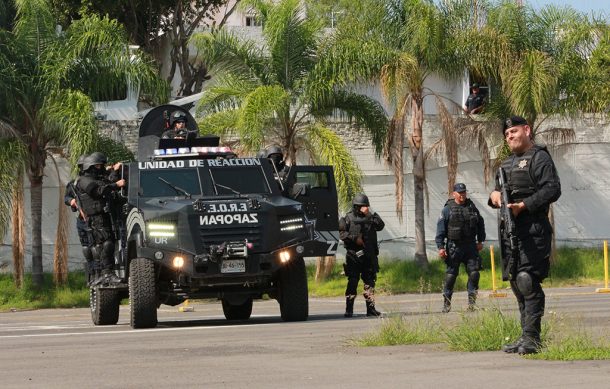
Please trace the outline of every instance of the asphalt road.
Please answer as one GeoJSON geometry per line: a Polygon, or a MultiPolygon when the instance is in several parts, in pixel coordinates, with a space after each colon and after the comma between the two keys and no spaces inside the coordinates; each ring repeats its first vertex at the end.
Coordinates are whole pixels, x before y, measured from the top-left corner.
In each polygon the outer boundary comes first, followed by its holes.
{"type": "MultiPolygon", "coordinates": [[[[443,344],[362,348],[350,345],[350,340],[378,327],[381,321],[375,318],[366,318],[363,299],[359,297],[356,302],[356,318],[343,319],[344,300],[340,298],[310,298],[310,321],[286,324],[280,320],[276,301],[258,301],[254,303],[253,317],[246,323],[226,322],[219,303],[194,304],[195,312],[180,313],[176,307],[162,306],[159,312],[160,325],[155,329],[137,330],[130,329],[128,306],[121,307],[119,325],[99,327],[92,326],[88,309],[64,309],[0,313],[0,388],[158,388],[162,387],[215,388],[299,388],[303,387],[344,388],[418,388],[444,387],[492,388],[610,388],[610,361],[551,362],[530,360],[500,352],[461,353],[448,351],[443,344]]],[[[610,326],[610,294],[594,294],[593,288],[547,289],[547,310],[580,321],[585,328],[608,338],[610,326]]],[[[417,320],[428,315],[439,315],[441,295],[378,296],[378,307],[393,314],[401,313],[410,320],[417,320]]],[[[511,295],[503,299],[488,299],[488,292],[482,292],[479,301],[482,306],[499,305],[504,310],[514,310],[516,304],[511,295]]],[[[466,303],[466,296],[459,292],[454,298],[454,312],[443,316],[441,320],[458,320],[466,303]]]]}

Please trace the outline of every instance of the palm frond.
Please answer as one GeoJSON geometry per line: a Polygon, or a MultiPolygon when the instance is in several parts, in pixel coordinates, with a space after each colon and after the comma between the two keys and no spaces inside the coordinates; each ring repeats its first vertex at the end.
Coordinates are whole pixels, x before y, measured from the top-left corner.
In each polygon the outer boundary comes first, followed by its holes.
{"type": "Polygon", "coordinates": [[[263,84],[270,84],[274,79],[274,75],[269,70],[262,49],[258,47],[254,41],[240,39],[236,36],[223,29],[212,32],[205,32],[194,34],[191,38],[190,42],[195,46],[198,51],[198,58],[205,65],[212,77],[217,75],[229,73],[238,74],[242,74],[259,79],[263,84]]]}
{"type": "Polygon", "coordinates": [[[14,31],[15,37],[21,50],[37,58],[41,57],[48,46],[54,42],[57,38],[55,31],[56,25],[50,8],[47,1],[43,0],[15,0],[15,4],[17,13],[14,31]]]}
{"type": "Polygon", "coordinates": [[[54,94],[49,94],[45,103],[41,109],[40,115],[41,119],[45,124],[46,136],[55,140],[58,144],[67,145],[70,149],[70,158],[72,166],[76,166],[76,161],[80,155],[92,152],[96,145],[97,133],[97,123],[93,115],[93,107],[90,98],[79,91],[61,90],[54,94]]]}
{"type": "Polygon", "coordinates": [[[252,92],[255,88],[261,85],[257,80],[242,77],[240,74],[231,73],[221,76],[214,80],[212,85],[206,89],[197,104],[196,113],[203,116],[207,114],[224,110],[231,110],[237,108],[246,96],[252,92]]]}
{"type": "Polygon", "coordinates": [[[335,90],[327,101],[319,102],[319,106],[312,106],[312,114],[329,116],[334,113],[341,118],[345,118],[354,122],[357,126],[365,129],[370,134],[375,151],[378,158],[380,157],[383,150],[383,146],[387,131],[388,121],[385,110],[376,100],[364,95],[342,90],[335,90]]]}
{"type": "Polygon", "coordinates": [[[241,113],[237,127],[240,137],[240,141],[248,150],[258,150],[263,145],[266,127],[274,127],[273,123],[276,123],[275,127],[285,127],[288,123],[285,122],[290,105],[290,96],[282,86],[278,85],[271,86],[261,86],[257,88],[246,97],[243,102],[240,109],[241,113]]]}
{"type": "Polygon", "coordinates": [[[0,149],[3,151],[0,154],[0,237],[4,237],[8,229],[10,220],[11,210],[13,210],[14,191],[16,184],[16,180],[23,177],[22,173],[25,167],[27,151],[24,144],[18,140],[14,139],[0,138],[0,149]]]}
{"type": "Polygon", "coordinates": [[[198,119],[198,126],[201,134],[213,134],[221,136],[228,135],[234,137],[237,127],[240,115],[239,109],[226,109],[221,111],[212,113],[198,119]]]}
{"type": "Polygon", "coordinates": [[[317,162],[323,164],[334,166],[334,172],[340,206],[344,209],[348,208],[354,195],[361,191],[362,172],[353,157],[343,143],[339,136],[330,129],[319,124],[315,124],[306,128],[304,132],[308,142],[313,148],[311,151],[317,162]]]}

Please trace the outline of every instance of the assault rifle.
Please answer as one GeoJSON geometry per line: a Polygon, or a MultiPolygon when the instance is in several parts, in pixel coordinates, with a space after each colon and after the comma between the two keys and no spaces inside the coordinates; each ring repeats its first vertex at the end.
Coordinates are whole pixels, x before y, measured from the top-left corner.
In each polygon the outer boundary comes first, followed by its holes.
{"type": "Polygon", "coordinates": [[[515,222],[511,210],[508,206],[509,202],[509,195],[506,174],[503,168],[500,166],[498,173],[498,179],[500,187],[501,197],[501,205],[498,216],[499,221],[498,226],[498,234],[500,241],[503,236],[507,242],[510,249],[510,253],[506,259],[505,245],[500,242],[501,257],[507,260],[507,265],[503,269],[503,281],[513,280],[516,276],[518,261],[518,249],[515,222]]]}
{"type": "Polygon", "coordinates": [[[75,199],[77,206],[77,211],[79,212],[80,216],[83,221],[87,222],[87,217],[82,208],[80,199],[79,195],[75,186],[75,181],[71,181],[69,182],[68,183],[68,188],[72,197],[75,199]]]}

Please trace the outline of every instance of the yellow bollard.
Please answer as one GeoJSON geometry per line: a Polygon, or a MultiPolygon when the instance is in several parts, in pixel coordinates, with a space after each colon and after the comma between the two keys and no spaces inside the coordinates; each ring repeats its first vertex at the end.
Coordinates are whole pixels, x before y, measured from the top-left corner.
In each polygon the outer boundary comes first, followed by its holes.
{"type": "Polygon", "coordinates": [[[490,256],[491,262],[492,284],[492,291],[489,296],[491,298],[507,297],[507,294],[502,292],[497,292],[496,287],[495,265],[494,254],[493,245],[490,245],[490,256]]]}
{"type": "Polygon", "coordinates": [[[179,307],[179,312],[194,312],[194,308],[195,307],[189,306],[189,301],[187,298],[184,302],[183,306],[179,307]]]}
{"type": "Polygon", "coordinates": [[[609,284],[609,274],[608,253],[608,242],[606,239],[603,243],[604,255],[604,269],[605,287],[596,289],[597,294],[598,293],[610,293],[609,284]]]}

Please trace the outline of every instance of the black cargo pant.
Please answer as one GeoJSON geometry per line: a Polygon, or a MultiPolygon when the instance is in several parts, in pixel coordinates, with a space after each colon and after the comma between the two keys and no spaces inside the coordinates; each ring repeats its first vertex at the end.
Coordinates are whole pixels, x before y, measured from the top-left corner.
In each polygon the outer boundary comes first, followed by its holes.
{"type": "Polygon", "coordinates": [[[524,215],[517,218],[516,225],[517,229],[518,259],[517,270],[515,276],[519,277],[519,273],[528,273],[530,282],[525,285],[519,284],[515,278],[510,281],[511,287],[518,303],[520,314],[523,335],[540,341],[541,321],[544,314],[545,304],[545,295],[541,283],[548,275],[550,264],[550,259],[552,235],[552,229],[546,215],[539,217],[528,215],[524,215]]]}
{"type": "Polygon", "coordinates": [[[112,232],[112,226],[109,214],[98,214],[89,217],[89,225],[92,231],[93,243],[92,248],[95,265],[94,264],[95,270],[104,270],[108,269],[112,270],[114,267],[114,255],[115,243],[114,236],[112,232]]]}
{"type": "Polygon", "coordinates": [[[370,258],[369,256],[365,255],[358,257],[355,252],[348,250],[346,256],[346,262],[344,266],[345,275],[348,279],[345,295],[348,296],[356,296],[359,280],[362,279],[364,286],[364,290],[363,294],[366,301],[374,301],[374,289],[376,281],[376,275],[378,270],[376,264],[376,258],[370,258]]]}

